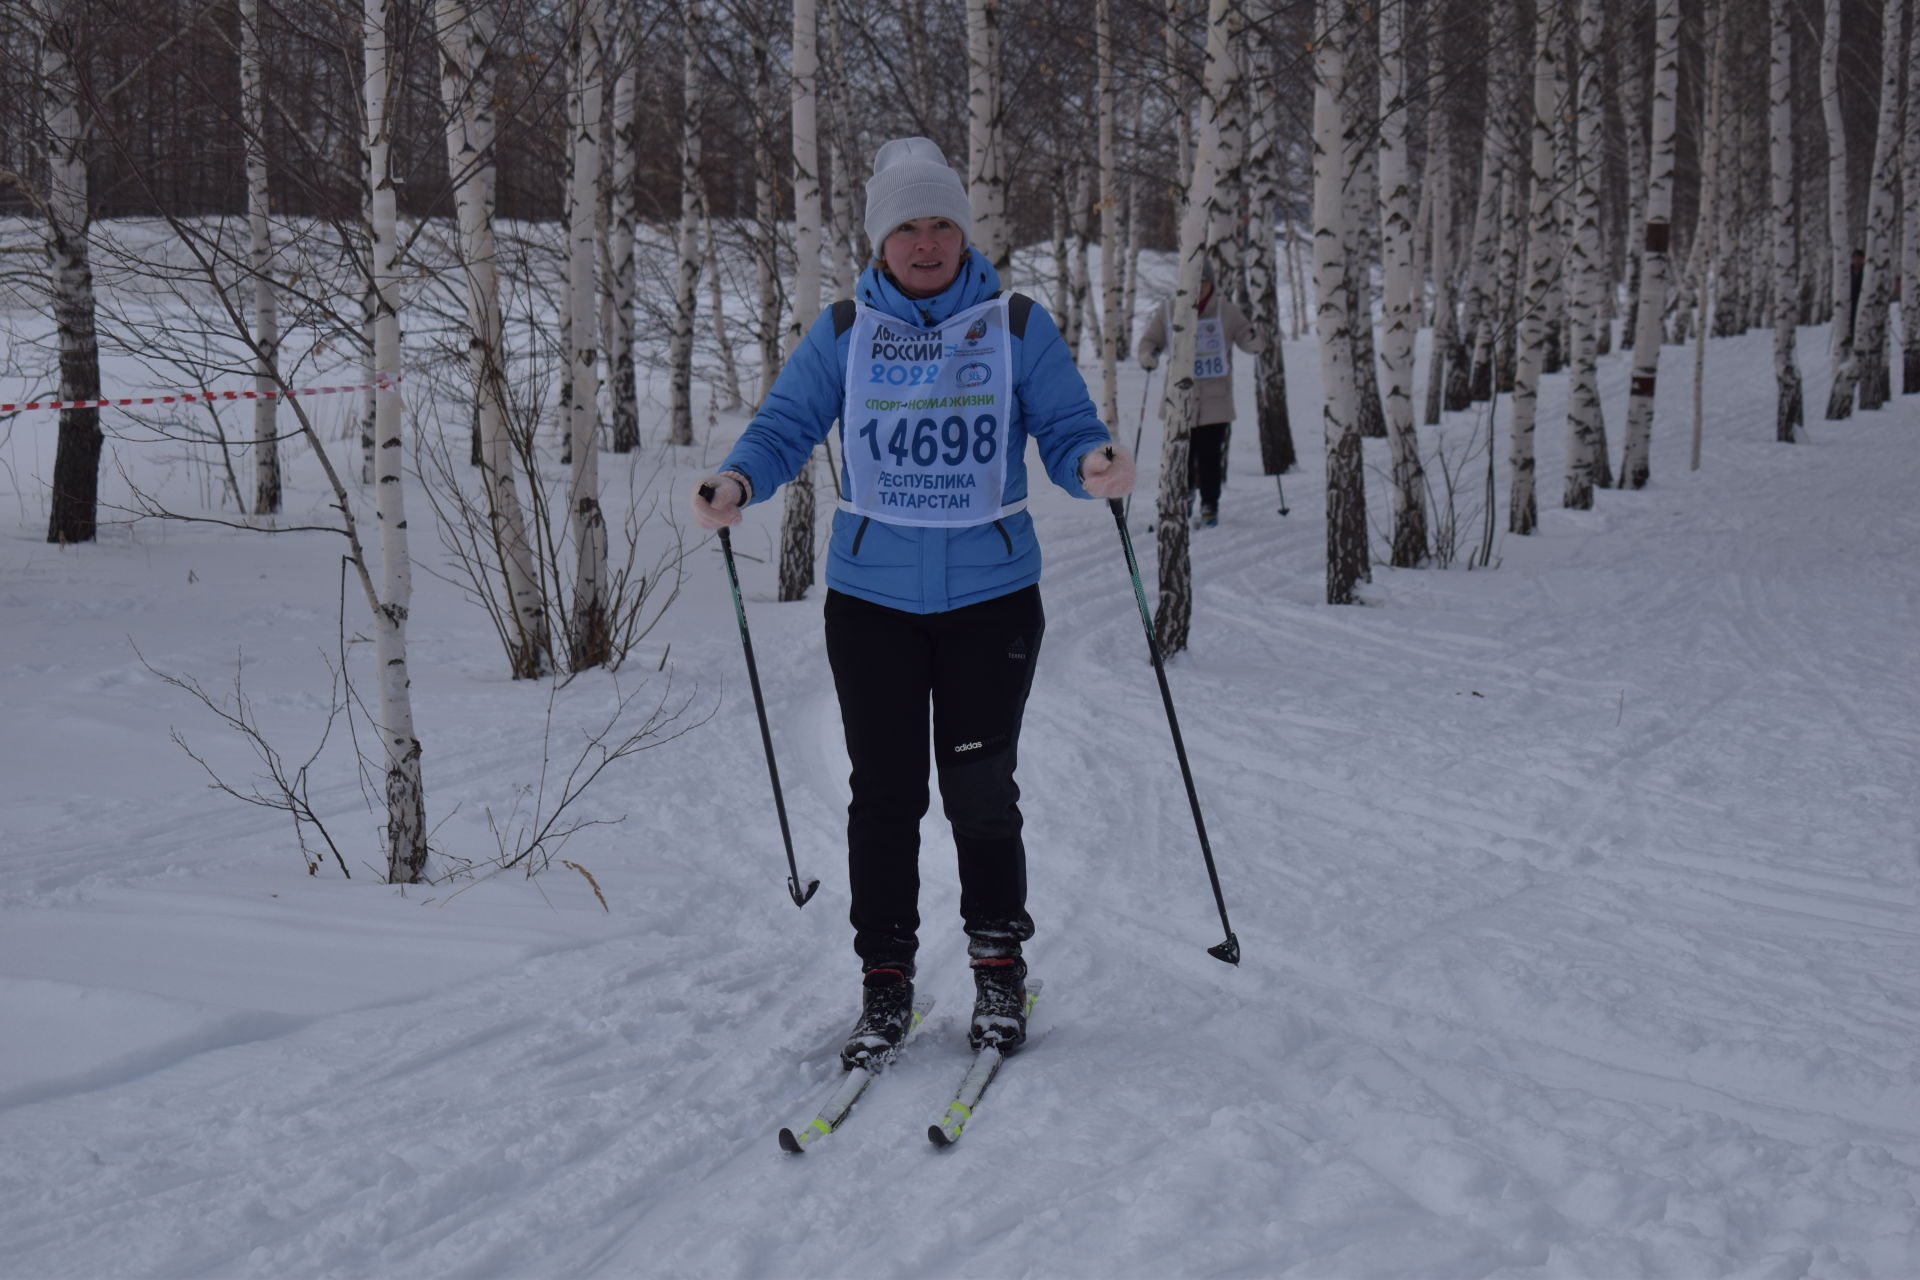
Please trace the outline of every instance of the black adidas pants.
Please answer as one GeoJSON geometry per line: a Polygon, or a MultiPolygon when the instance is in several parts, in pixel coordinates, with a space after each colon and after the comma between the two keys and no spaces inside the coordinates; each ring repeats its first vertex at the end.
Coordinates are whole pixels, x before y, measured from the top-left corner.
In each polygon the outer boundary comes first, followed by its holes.
{"type": "Polygon", "coordinates": [[[1037,585],[1004,596],[942,613],[918,614],[894,610],[830,589],[825,606],[826,646],[837,689],[852,769],[848,832],[851,921],[863,969],[896,968],[911,977],[918,943],[919,823],[930,805],[928,707],[932,713],[931,741],[943,805],[957,845],[961,912],[973,957],[1015,955],[1034,929],[1026,910],[1026,867],[1015,773],[1019,731],[1045,624],[1037,585]]]}

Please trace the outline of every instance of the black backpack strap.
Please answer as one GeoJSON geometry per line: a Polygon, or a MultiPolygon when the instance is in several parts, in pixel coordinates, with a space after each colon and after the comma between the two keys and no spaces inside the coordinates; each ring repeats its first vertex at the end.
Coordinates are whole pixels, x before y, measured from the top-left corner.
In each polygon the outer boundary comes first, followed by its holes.
{"type": "Polygon", "coordinates": [[[1013,337],[1023,340],[1028,319],[1035,302],[1032,297],[1018,292],[1009,295],[1009,327],[1013,337]]]}
{"type": "Polygon", "coordinates": [[[856,313],[856,302],[850,299],[843,299],[832,304],[831,311],[835,338],[845,334],[852,326],[856,313]]]}

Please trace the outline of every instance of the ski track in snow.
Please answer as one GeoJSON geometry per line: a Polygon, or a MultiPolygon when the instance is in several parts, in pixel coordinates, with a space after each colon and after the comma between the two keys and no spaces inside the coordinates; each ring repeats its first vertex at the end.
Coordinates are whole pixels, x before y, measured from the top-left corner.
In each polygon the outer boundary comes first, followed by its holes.
{"type": "MultiPolygon", "coordinates": [[[[1651,487],[1573,514],[1556,508],[1563,379],[1542,395],[1540,534],[1499,538],[1492,571],[1377,569],[1358,609],[1323,605],[1317,377],[1311,346],[1288,348],[1301,461],[1281,520],[1243,417],[1219,528],[1196,534],[1194,643],[1167,672],[1244,964],[1229,969],[1204,953],[1221,934],[1115,531],[1104,510],[1036,486],[1049,624],[1022,749],[1038,972],[1049,980],[1029,1050],[1006,1067],[960,1146],[937,1152],[920,1137],[963,1072],[967,984],[949,839],[936,815],[925,825],[921,988],[939,999],[929,1029],[837,1133],[797,1159],[773,1142],[828,1091],[856,996],[841,858],[847,767],[820,639],[819,602],[773,603],[774,507],[753,511],[735,540],[801,874],[824,882],[815,901],[795,912],[718,552],[705,543],[651,653],[668,654],[687,734],[643,754],[587,802],[596,819],[563,853],[592,872],[612,911],[568,868],[397,893],[363,863],[375,830],[345,765],[316,776],[317,802],[362,861],[306,877],[283,818],[215,796],[166,738],[174,725],[231,777],[250,759],[134,656],[221,688],[244,651],[249,694],[291,758],[318,737],[335,634],[338,547],[204,530],[115,532],[85,551],[46,549],[24,502],[0,564],[5,696],[23,724],[8,755],[0,932],[0,1276],[1590,1276],[1901,1277],[1920,1274],[1920,907],[1915,897],[1920,597],[1920,410],[1910,401],[1813,430],[1807,447],[1771,445],[1767,336],[1714,343],[1706,466],[1685,470],[1685,377],[1664,381],[1651,487]]],[[[486,856],[487,819],[536,776],[548,689],[504,682],[475,612],[423,577],[413,660],[438,847],[486,856]]],[[[588,676],[554,699],[559,742],[603,722],[614,694],[588,676]]],[[[1153,592],[1151,425],[1131,535],[1153,592]]],[[[726,443],[675,461],[677,494],[726,443]]],[[[1616,415],[1625,373],[1614,355],[1602,383],[1616,415]]]]}

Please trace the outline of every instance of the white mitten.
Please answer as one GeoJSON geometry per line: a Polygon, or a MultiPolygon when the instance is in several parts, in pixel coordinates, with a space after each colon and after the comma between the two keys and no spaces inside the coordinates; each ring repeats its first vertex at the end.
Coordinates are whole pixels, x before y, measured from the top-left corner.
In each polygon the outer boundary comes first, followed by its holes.
{"type": "Polygon", "coordinates": [[[707,477],[697,483],[691,501],[693,519],[702,529],[713,530],[739,523],[742,517],[742,508],[748,497],[748,489],[744,478],[733,472],[725,472],[707,477]]]}
{"type": "Polygon", "coordinates": [[[1135,481],[1136,469],[1133,457],[1125,448],[1115,443],[1095,449],[1083,456],[1080,465],[1080,476],[1083,487],[1095,498],[1112,500],[1123,497],[1131,490],[1135,481]]]}
{"type": "Polygon", "coordinates": [[[1150,372],[1157,368],[1158,360],[1157,352],[1143,352],[1139,355],[1138,362],[1141,368],[1150,372]]]}

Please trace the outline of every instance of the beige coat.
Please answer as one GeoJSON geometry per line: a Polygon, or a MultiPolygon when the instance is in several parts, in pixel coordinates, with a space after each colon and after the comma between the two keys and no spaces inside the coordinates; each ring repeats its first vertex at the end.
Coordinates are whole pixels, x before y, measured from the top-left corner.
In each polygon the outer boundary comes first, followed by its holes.
{"type": "MultiPolygon", "coordinates": [[[[1231,357],[1234,346],[1252,355],[1265,349],[1267,338],[1256,333],[1248,320],[1231,299],[1214,290],[1200,311],[1201,320],[1218,317],[1221,321],[1226,350],[1227,372],[1225,376],[1200,378],[1195,383],[1199,401],[1196,423],[1203,424],[1231,422],[1235,416],[1231,357]]],[[[1150,369],[1157,363],[1167,344],[1168,306],[1164,302],[1156,308],[1136,347],[1136,356],[1142,366],[1150,369]]]]}

